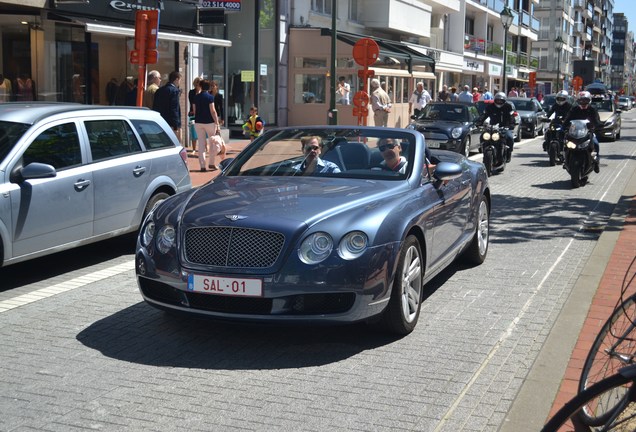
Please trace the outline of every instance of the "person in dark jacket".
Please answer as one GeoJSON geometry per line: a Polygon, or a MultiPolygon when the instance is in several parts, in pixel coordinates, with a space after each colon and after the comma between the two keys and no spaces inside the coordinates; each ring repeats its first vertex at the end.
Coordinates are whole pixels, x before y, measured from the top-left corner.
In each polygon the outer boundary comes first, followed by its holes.
{"type": "Polygon", "coordinates": [[[180,95],[180,91],[179,87],[182,76],[178,71],[172,71],[169,75],[167,84],[159,88],[155,93],[153,104],[153,110],[158,111],[170,126],[180,140],[181,126],[181,110],[179,101],[180,95]]]}
{"type": "MultiPolygon", "coordinates": [[[[572,107],[565,117],[564,122],[567,128],[571,120],[587,120],[590,122],[592,130],[602,129],[603,124],[600,119],[598,112],[591,104],[591,94],[587,91],[583,91],[578,94],[577,105],[572,107]]],[[[600,149],[598,139],[594,133],[592,137],[595,153],[595,159],[594,172],[600,173],[599,158],[600,149]]]]}
{"type": "Polygon", "coordinates": [[[507,156],[507,162],[510,162],[512,152],[514,143],[513,134],[513,130],[515,126],[513,114],[513,108],[511,104],[507,102],[506,95],[502,92],[497,92],[494,98],[494,103],[490,104],[486,104],[485,110],[475,123],[480,126],[487,119],[489,119],[491,125],[497,124],[501,127],[509,128],[506,134],[506,144],[509,149],[507,156]]]}
{"type": "MultiPolygon", "coordinates": [[[[554,114],[556,118],[564,118],[568,114],[572,107],[572,106],[568,101],[568,92],[562,89],[557,95],[555,99],[555,103],[551,106],[547,113],[546,118],[550,118],[554,114]]],[[[545,139],[543,143],[543,148],[546,152],[548,148],[548,134],[546,134],[545,139]]]]}

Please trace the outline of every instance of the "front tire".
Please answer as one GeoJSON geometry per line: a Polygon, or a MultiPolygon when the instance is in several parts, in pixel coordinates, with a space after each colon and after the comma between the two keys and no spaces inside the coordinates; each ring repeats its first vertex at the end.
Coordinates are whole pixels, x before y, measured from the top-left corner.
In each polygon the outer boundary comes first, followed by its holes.
{"type": "Polygon", "coordinates": [[[415,236],[409,235],[406,239],[400,251],[397,268],[391,292],[389,304],[384,312],[383,321],[384,327],[390,332],[401,335],[407,335],[413,331],[419,318],[423,287],[423,259],[419,243],[415,236]]]}
{"type": "Polygon", "coordinates": [[[484,167],[485,165],[487,175],[490,177],[493,173],[493,153],[492,148],[489,148],[484,151],[483,161],[484,167]]]}
{"type": "Polygon", "coordinates": [[[489,210],[488,202],[485,196],[482,196],[477,210],[476,219],[476,230],[469,247],[464,253],[463,258],[468,263],[477,265],[481,264],[485,261],[488,250],[489,242],[489,210]]]}
{"type": "Polygon", "coordinates": [[[578,157],[571,155],[570,159],[570,163],[569,170],[571,178],[571,184],[572,188],[579,188],[581,184],[580,183],[580,176],[582,168],[582,165],[578,157]]]}
{"type": "Polygon", "coordinates": [[[549,146],[549,160],[550,166],[555,166],[558,158],[557,152],[558,154],[558,144],[555,142],[551,142],[549,146]]]}
{"type": "Polygon", "coordinates": [[[145,207],[143,216],[141,222],[142,224],[148,214],[157,205],[166,199],[169,198],[170,195],[164,192],[158,192],[151,197],[145,207]]]}

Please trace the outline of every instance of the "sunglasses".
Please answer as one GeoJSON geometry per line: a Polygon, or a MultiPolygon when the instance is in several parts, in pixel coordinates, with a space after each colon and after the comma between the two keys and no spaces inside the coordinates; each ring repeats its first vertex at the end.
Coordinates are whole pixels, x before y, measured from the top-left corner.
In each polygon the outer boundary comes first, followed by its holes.
{"type": "Polygon", "coordinates": [[[383,152],[388,149],[392,149],[396,147],[398,145],[396,144],[384,144],[377,147],[379,148],[380,152],[383,152]]]}
{"type": "Polygon", "coordinates": [[[307,151],[311,150],[315,151],[319,150],[320,147],[315,145],[311,146],[306,146],[305,149],[307,151]]]}
{"type": "Polygon", "coordinates": [[[564,101],[567,99],[565,98],[556,98],[557,101],[564,101]]]}

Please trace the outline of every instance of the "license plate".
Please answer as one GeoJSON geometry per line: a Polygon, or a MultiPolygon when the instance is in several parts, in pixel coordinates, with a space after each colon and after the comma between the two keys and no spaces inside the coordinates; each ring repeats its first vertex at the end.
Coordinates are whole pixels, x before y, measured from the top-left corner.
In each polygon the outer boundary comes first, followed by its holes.
{"type": "Polygon", "coordinates": [[[234,278],[213,276],[209,276],[190,274],[188,278],[188,290],[201,293],[231,296],[254,297],[262,297],[262,279],[234,278]]]}
{"type": "Polygon", "coordinates": [[[441,146],[441,142],[437,141],[430,140],[426,140],[425,142],[428,147],[431,148],[440,148],[441,146]]]}

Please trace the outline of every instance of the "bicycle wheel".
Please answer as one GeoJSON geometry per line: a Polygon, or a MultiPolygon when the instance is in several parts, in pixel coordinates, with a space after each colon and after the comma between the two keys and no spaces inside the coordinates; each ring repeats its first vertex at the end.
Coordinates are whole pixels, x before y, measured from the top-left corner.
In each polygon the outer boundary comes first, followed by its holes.
{"type": "MultiPolygon", "coordinates": [[[[636,352],[636,327],[634,323],[636,319],[636,294],[626,299],[619,307],[617,307],[608,319],[597,336],[589,352],[583,367],[579,384],[579,393],[607,377],[616,374],[619,369],[634,363],[634,356],[636,352]]],[[[584,423],[590,425],[602,424],[606,421],[612,410],[613,406],[605,406],[605,412],[597,407],[594,411],[589,407],[584,407],[581,413],[581,418],[584,423]]]]}
{"type": "Polygon", "coordinates": [[[624,374],[618,373],[607,378],[595,384],[577,395],[565,404],[543,427],[541,432],[571,431],[575,432],[604,431],[634,431],[636,426],[636,406],[632,403],[636,394],[636,387],[634,387],[634,378],[624,374]],[[602,424],[600,429],[590,427],[582,423],[579,415],[583,407],[604,406],[608,404],[614,407],[614,411],[610,411],[607,420],[602,424]],[[616,399],[618,393],[622,393],[623,397],[616,399]]]}

